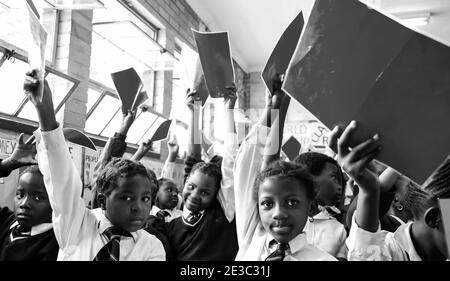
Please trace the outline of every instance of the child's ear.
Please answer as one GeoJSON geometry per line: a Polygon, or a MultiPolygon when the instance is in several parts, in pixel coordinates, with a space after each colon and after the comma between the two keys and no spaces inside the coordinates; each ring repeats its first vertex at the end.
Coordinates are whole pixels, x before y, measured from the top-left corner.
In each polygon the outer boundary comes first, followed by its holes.
{"type": "Polygon", "coordinates": [[[395,209],[399,211],[402,211],[404,208],[405,207],[401,204],[397,195],[395,195],[392,203],[395,209]]]}
{"type": "Polygon", "coordinates": [[[441,217],[440,211],[438,207],[431,207],[427,209],[424,215],[425,223],[431,228],[439,228],[441,217]]]}
{"type": "Polygon", "coordinates": [[[102,210],[106,210],[106,196],[104,194],[100,193],[97,195],[97,199],[98,203],[100,206],[102,210]]]}

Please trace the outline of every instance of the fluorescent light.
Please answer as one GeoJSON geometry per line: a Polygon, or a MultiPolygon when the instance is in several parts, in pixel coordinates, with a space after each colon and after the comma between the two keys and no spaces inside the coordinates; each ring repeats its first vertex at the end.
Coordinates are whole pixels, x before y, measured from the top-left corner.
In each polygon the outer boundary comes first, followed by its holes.
{"type": "Polygon", "coordinates": [[[430,19],[431,15],[430,13],[424,13],[420,14],[416,14],[402,15],[397,15],[402,23],[406,25],[413,26],[424,26],[428,24],[430,19]]]}

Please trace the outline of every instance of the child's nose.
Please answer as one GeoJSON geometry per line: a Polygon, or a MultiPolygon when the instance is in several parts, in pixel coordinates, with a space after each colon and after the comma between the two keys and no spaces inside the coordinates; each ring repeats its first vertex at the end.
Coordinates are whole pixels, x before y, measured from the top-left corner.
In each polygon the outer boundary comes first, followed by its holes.
{"type": "Polygon", "coordinates": [[[272,216],[275,219],[283,219],[287,217],[287,214],[285,210],[282,206],[277,205],[277,206],[274,207],[274,210],[272,216]]]}
{"type": "Polygon", "coordinates": [[[28,196],[25,196],[21,201],[19,205],[20,208],[30,208],[30,200],[28,196]]]}

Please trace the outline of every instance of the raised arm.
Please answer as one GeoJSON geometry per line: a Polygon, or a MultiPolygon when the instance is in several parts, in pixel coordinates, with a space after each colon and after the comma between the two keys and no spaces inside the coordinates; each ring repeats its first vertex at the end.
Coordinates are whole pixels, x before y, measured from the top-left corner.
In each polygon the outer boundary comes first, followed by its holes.
{"type": "Polygon", "coordinates": [[[46,81],[41,81],[37,80],[38,75],[34,72],[27,73],[24,85],[24,89],[29,98],[36,108],[39,121],[39,130],[35,132],[38,151],[37,156],[40,169],[44,177],[44,181],[50,201],[53,212],[52,221],[54,230],[59,246],[63,251],[70,245],[76,246],[80,238],[82,223],[87,223],[84,214],[86,210],[83,200],[80,196],[81,192],[82,184],[80,176],[72,160],[66,143],[63,135],[62,126],[57,123],[54,112],[51,92],[46,81]],[[40,87],[44,87],[44,93],[41,101],[37,95],[40,87]]]}
{"type": "Polygon", "coordinates": [[[231,222],[234,218],[235,214],[235,207],[233,169],[236,157],[238,147],[238,143],[235,125],[234,114],[234,109],[237,97],[235,83],[226,87],[224,97],[224,123],[225,133],[223,157],[221,167],[222,178],[221,187],[218,193],[218,198],[227,219],[231,222]]]}
{"type": "Polygon", "coordinates": [[[267,141],[262,165],[261,170],[263,170],[273,162],[280,158],[280,153],[282,144],[284,129],[285,121],[287,114],[288,109],[290,102],[290,97],[281,89],[282,79],[281,75],[276,77],[274,77],[273,86],[274,84],[273,95],[268,97],[271,104],[272,109],[271,120],[271,129],[269,137],[267,141]]]}
{"type": "Polygon", "coordinates": [[[359,187],[359,192],[357,201],[357,205],[355,213],[355,220],[359,227],[370,232],[377,232],[379,225],[379,211],[380,189],[380,183],[377,174],[368,168],[369,163],[376,157],[381,150],[379,142],[379,136],[376,135],[354,147],[350,150],[349,145],[352,135],[356,128],[356,122],[352,121],[340,136],[337,129],[332,131],[334,132],[331,136],[331,143],[337,143],[338,156],[338,161],[347,174],[352,177],[359,187]]]}

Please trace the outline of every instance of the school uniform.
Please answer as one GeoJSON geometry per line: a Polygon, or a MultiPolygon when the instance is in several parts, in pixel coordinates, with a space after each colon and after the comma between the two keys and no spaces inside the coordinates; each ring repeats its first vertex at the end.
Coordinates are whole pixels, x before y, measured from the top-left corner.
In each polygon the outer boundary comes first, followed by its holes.
{"type": "Polygon", "coordinates": [[[32,227],[30,232],[20,234],[16,235],[16,230],[19,226],[14,214],[15,213],[8,208],[5,207],[0,209],[0,261],[25,261],[29,260],[38,261],[56,261],[59,248],[53,230],[51,223],[44,223],[32,227]]]}
{"type": "Polygon", "coordinates": [[[324,251],[337,258],[347,259],[347,251],[345,241],[347,237],[347,233],[343,224],[338,221],[323,208],[320,212],[312,217],[309,217],[303,230],[306,234],[308,243],[324,251]]]}
{"type": "Polygon", "coordinates": [[[151,210],[150,215],[155,216],[157,216],[158,212],[163,211],[164,211],[164,218],[165,222],[169,222],[176,218],[180,217],[183,213],[182,211],[175,208],[173,209],[166,209],[162,210],[158,207],[154,205],[153,205],[151,210]]]}
{"type": "Polygon", "coordinates": [[[376,261],[422,261],[413,244],[411,237],[411,227],[413,222],[409,222],[405,224],[400,225],[395,232],[382,231],[379,225],[377,232],[373,233],[365,230],[359,227],[355,220],[355,215],[353,215],[353,221],[349,236],[346,241],[348,249],[348,260],[355,261],[359,260],[376,261]]]}
{"type": "MultiPolygon", "coordinates": [[[[37,142],[39,167],[44,177],[44,181],[53,211],[53,227],[60,249],[58,260],[71,260],[92,261],[107,242],[107,231],[113,224],[105,217],[99,219],[88,209],[84,205],[83,199],[80,197],[82,185],[81,179],[71,158],[62,132],[62,126],[60,125],[54,130],[45,132],[39,131],[35,132],[37,142]]],[[[142,229],[131,233],[131,237],[123,237],[120,241],[120,261],[137,260],[165,260],[165,254],[162,243],[155,237],[142,229]]]]}
{"type": "MultiPolygon", "coordinates": [[[[236,233],[234,200],[233,167],[238,145],[236,134],[228,133],[224,139],[224,147],[223,158],[221,166],[222,179],[218,193],[211,205],[206,209],[201,211],[200,216],[195,223],[190,223],[189,217],[192,213],[184,207],[183,211],[183,215],[171,221],[167,226],[167,234],[176,260],[182,260],[187,261],[196,260],[200,261],[227,260],[234,260],[238,249],[236,233]]],[[[188,157],[185,164],[186,179],[196,161],[192,158],[188,157]]],[[[228,116],[231,112],[227,111],[225,119],[226,122],[233,122],[233,116],[228,116]]]]}
{"type": "MultiPolygon", "coordinates": [[[[269,245],[274,241],[269,232],[266,232],[259,217],[257,203],[254,198],[253,191],[253,187],[256,177],[260,170],[263,159],[265,144],[271,128],[261,125],[255,125],[250,131],[243,142],[238,152],[234,169],[235,196],[236,216],[236,226],[239,245],[239,249],[236,260],[241,261],[263,261],[275,250],[269,245]]],[[[289,248],[286,252],[285,260],[336,260],[333,256],[314,246],[308,244],[306,234],[302,232],[289,242],[289,248]]]]}

